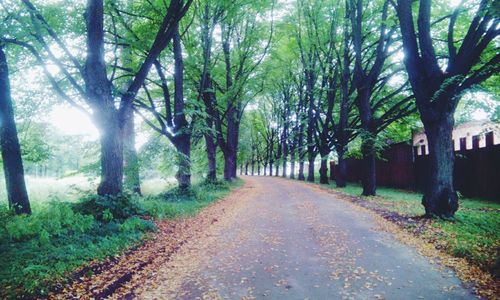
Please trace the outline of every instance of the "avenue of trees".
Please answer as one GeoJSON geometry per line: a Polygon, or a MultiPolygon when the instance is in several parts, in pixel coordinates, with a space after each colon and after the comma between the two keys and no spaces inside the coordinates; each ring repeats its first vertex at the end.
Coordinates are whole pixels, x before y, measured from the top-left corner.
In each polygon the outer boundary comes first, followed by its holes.
{"type": "Polygon", "coordinates": [[[345,156],[356,155],[363,159],[363,195],[376,195],[376,159],[387,140],[403,141],[409,139],[410,132],[420,126],[425,130],[429,143],[430,169],[422,203],[428,216],[452,217],[458,208],[458,197],[453,185],[453,165],[452,133],[457,108],[466,94],[481,91],[498,100],[498,73],[500,66],[500,3],[495,0],[444,1],[418,0],[298,0],[294,1],[242,0],[176,0],[114,1],[92,0],[81,1],[5,0],[0,3],[0,143],[9,205],[18,214],[31,212],[25,181],[26,162],[47,161],[51,150],[40,136],[47,130],[31,130],[29,139],[20,134],[32,115],[22,108],[19,90],[28,89],[36,83],[38,87],[27,96],[32,107],[40,114],[48,111],[42,99],[49,97],[85,112],[99,131],[99,143],[92,146],[99,158],[95,166],[100,179],[96,192],[100,196],[116,196],[125,192],[141,194],[141,174],[146,167],[136,148],[138,124],[151,135],[143,149],[163,144],[162,156],[175,165],[175,176],[180,190],[189,190],[194,168],[203,168],[202,175],[209,181],[235,179],[238,173],[282,176],[314,182],[317,170],[320,184],[329,184],[328,161],[333,158],[338,164],[337,187],[346,187],[345,156]],[[11,84],[11,76],[24,73],[29,84],[11,84]],[[314,169],[317,158],[321,161],[319,170],[314,169]]]}

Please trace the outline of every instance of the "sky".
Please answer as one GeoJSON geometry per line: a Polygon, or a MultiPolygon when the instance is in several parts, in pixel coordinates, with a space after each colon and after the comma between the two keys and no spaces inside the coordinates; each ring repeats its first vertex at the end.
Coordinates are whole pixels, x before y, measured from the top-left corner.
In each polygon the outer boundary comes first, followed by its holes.
{"type": "MultiPolygon", "coordinates": [[[[60,104],[54,106],[46,118],[49,123],[63,135],[73,135],[84,136],[87,141],[97,141],[99,137],[99,131],[86,114],[68,104],[60,104]]],[[[137,150],[148,141],[150,135],[143,130],[139,130],[142,124],[142,120],[138,117],[135,118],[136,124],[136,148],[137,150]]]]}
{"type": "Polygon", "coordinates": [[[49,115],[49,122],[63,134],[66,135],[83,135],[87,136],[90,140],[97,140],[99,136],[99,132],[87,115],[75,108],[69,105],[59,104],[61,105],[55,105],[49,115]]]}

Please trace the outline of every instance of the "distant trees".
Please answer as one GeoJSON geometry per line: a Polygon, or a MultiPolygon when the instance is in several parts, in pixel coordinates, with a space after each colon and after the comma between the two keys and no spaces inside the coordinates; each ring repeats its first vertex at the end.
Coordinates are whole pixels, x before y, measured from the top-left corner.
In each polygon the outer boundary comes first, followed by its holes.
{"type": "Polygon", "coordinates": [[[207,119],[207,124],[210,130],[205,137],[210,165],[214,165],[213,152],[216,143],[217,147],[222,151],[224,158],[224,180],[230,180],[236,177],[238,145],[241,121],[244,109],[248,102],[260,91],[248,89],[250,77],[254,75],[265,56],[271,43],[272,31],[272,24],[264,20],[268,12],[266,8],[273,5],[264,0],[251,3],[243,1],[224,2],[208,1],[204,9],[202,21],[202,45],[203,53],[200,90],[207,119]],[[215,41],[219,44],[218,53],[220,60],[220,64],[214,64],[211,59],[215,41]],[[221,31],[217,41],[212,40],[215,26],[221,31]]]}

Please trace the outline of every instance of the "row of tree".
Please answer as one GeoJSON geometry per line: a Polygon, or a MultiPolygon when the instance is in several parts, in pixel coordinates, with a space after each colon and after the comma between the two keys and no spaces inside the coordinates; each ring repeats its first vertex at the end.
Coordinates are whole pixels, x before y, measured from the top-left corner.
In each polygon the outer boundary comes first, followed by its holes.
{"type": "Polygon", "coordinates": [[[346,168],[344,158],[353,140],[359,140],[363,164],[363,195],[376,195],[376,157],[384,143],[381,134],[385,137],[388,127],[402,130],[401,120],[414,118],[417,111],[428,137],[431,161],[429,179],[422,202],[428,215],[452,216],[458,207],[458,200],[453,185],[453,161],[452,134],[455,110],[464,92],[493,76],[497,77],[499,68],[498,39],[499,32],[498,13],[494,1],[482,1],[458,4],[450,14],[443,14],[445,6],[427,0],[415,1],[376,1],[348,0],[330,6],[327,1],[299,1],[295,10],[281,30],[288,32],[287,39],[276,41],[272,68],[277,68],[279,72],[270,71],[273,78],[268,89],[267,100],[262,101],[261,107],[248,116],[249,127],[253,128],[249,136],[242,136],[242,141],[247,141],[246,154],[241,157],[241,173],[255,173],[255,164],[260,175],[260,165],[269,169],[269,175],[277,175],[282,164],[282,176],[287,177],[287,160],[290,159],[290,177],[295,178],[295,162],[299,163],[298,180],[305,180],[304,164],[308,162],[307,181],[315,181],[315,159],[320,156],[320,183],[328,184],[327,161],[330,153],[335,152],[338,165],[336,185],[344,188],[346,184],[346,168]]]}
{"type": "Polygon", "coordinates": [[[124,186],[140,194],[140,180],[135,138],[135,116],[172,144],[176,151],[177,179],[182,190],[191,186],[191,147],[203,140],[207,164],[207,180],[217,180],[217,153],[222,153],[224,180],[236,178],[238,158],[278,174],[281,162],[283,174],[287,177],[287,159],[291,165],[290,177],[295,177],[295,162],[299,164],[298,179],[304,179],[304,165],[308,161],[308,181],[314,181],[314,161],[321,156],[320,182],[327,183],[327,159],[331,152],[335,151],[339,166],[338,186],[345,186],[345,156],[353,140],[360,139],[365,172],[363,194],[374,195],[376,190],[375,159],[380,143],[378,138],[388,127],[418,111],[428,136],[431,161],[430,180],[423,201],[427,214],[451,216],[459,206],[452,179],[453,161],[451,138],[455,110],[462,94],[471,87],[483,83],[497,73],[499,66],[498,41],[498,3],[492,0],[471,1],[457,5],[448,13],[449,5],[423,0],[332,1],[322,0],[277,3],[273,1],[221,0],[119,1],[90,0],[69,4],[23,1],[2,1],[0,40],[0,140],[10,205],[19,213],[30,213],[9,84],[9,64],[21,70],[36,67],[44,74],[39,79],[62,100],[86,113],[100,131],[100,183],[97,189],[98,195],[116,195],[124,191],[124,186]]]}
{"type": "Polygon", "coordinates": [[[194,138],[205,137],[208,166],[208,180],[216,181],[216,153],[220,148],[224,157],[224,179],[230,180],[236,177],[236,162],[240,121],[245,107],[254,92],[247,89],[271,43],[272,31],[272,3],[265,1],[199,1],[194,4],[192,0],[152,1],[88,1],[67,7],[54,3],[36,3],[26,0],[21,2],[2,2],[3,23],[0,38],[2,53],[2,89],[3,119],[10,120],[2,125],[3,162],[10,204],[18,213],[31,213],[25,186],[21,153],[14,121],[7,60],[3,48],[12,51],[13,65],[24,63],[15,56],[23,55],[40,68],[50,88],[63,100],[87,114],[100,131],[100,183],[97,189],[98,195],[116,195],[123,192],[125,186],[140,194],[139,166],[135,145],[134,113],[155,131],[169,140],[176,150],[179,188],[186,189],[191,185],[191,145],[194,138]],[[85,26],[81,26],[82,14],[85,26]]]}

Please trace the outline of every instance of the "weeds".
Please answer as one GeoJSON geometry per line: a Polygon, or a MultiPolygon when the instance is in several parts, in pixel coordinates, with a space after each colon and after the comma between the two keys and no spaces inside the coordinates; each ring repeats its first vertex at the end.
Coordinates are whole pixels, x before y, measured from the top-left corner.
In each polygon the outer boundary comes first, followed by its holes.
{"type": "Polygon", "coordinates": [[[197,184],[187,191],[181,191],[175,188],[157,196],[150,196],[142,198],[125,194],[112,197],[102,197],[94,195],[84,195],[79,201],[59,202],[52,201],[37,205],[32,216],[15,216],[4,204],[0,206],[0,298],[12,298],[42,296],[47,295],[49,289],[54,283],[63,281],[74,271],[92,261],[101,260],[108,256],[116,255],[133,246],[141,243],[147,233],[156,230],[153,222],[145,219],[147,215],[156,218],[172,218],[191,215],[228,193],[234,187],[240,185],[242,181],[238,180],[233,183],[197,184]]]}
{"type": "Polygon", "coordinates": [[[145,197],[142,204],[148,215],[152,216],[155,218],[173,218],[193,215],[194,214],[214,201],[227,195],[231,189],[239,186],[243,183],[241,180],[237,180],[231,183],[224,182],[206,183],[206,182],[194,185],[188,190],[181,190],[177,188],[174,188],[157,196],[145,197]]]}

